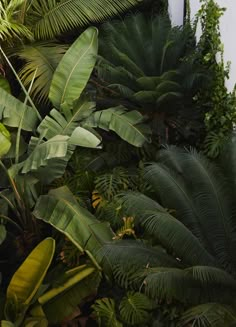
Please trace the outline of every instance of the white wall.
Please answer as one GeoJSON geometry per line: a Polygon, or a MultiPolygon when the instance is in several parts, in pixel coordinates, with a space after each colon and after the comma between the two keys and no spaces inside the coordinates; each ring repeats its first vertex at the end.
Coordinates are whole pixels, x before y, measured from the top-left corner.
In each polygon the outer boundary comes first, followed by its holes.
{"type": "MultiPolygon", "coordinates": [[[[230,61],[231,62],[230,75],[230,79],[226,83],[229,90],[232,90],[236,81],[236,19],[236,0],[216,0],[220,7],[224,7],[227,9],[221,19],[220,30],[221,28],[221,39],[224,46],[224,58],[225,62],[230,61]]],[[[169,13],[172,20],[172,25],[181,25],[183,22],[184,0],[169,0],[169,13]]],[[[200,0],[190,0],[191,12],[192,19],[200,8],[200,0]]],[[[198,38],[200,34],[200,29],[198,29],[198,38]]]]}
{"type": "Polygon", "coordinates": [[[169,6],[168,6],[170,18],[171,18],[172,24],[174,26],[182,25],[183,24],[184,8],[184,0],[169,0],[169,6]]]}
{"type": "MultiPolygon", "coordinates": [[[[220,7],[225,7],[226,10],[221,18],[220,24],[221,36],[222,43],[224,44],[224,59],[226,64],[229,60],[231,62],[230,73],[230,79],[226,83],[229,90],[232,90],[236,82],[236,41],[235,43],[236,35],[236,0],[216,0],[220,7]]],[[[200,7],[200,0],[190,0],[191,8],[191,15],[193,18],[200,7]]],[[[201,33],[199,29],[198,34],[201,33]]]]}

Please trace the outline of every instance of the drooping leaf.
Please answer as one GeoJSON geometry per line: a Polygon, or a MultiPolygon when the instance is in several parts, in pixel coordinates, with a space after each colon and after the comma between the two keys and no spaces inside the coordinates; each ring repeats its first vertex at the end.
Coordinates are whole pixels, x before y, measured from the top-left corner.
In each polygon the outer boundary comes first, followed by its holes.
{"type": "Polygon", "coordinates": [[[61,158],[66,157],[68,145],[68,141],[69,137],[61,135],[58,135],[45,142],[39,140],[38,138],[32,137],[29,146],[34,149],[29,155],[27,159],[22,163],[23,167],[22,169],[22,173],[27,173],[30,171],[35,171],[39,168],[47,165],[50,159],[61,158]]]}
{"type": "Polygon", "coordinates": [[[87,250],[93,254],[96,253],[103,243],[112,240],[113,234],[107,223],[98,221],[89,211],[79,205],[67,187],[63,187],[61,188],[50,191],[48,195],[44,195],[40,196],[33,213],[36,218],[41,219],[50,224],[69,238],[79,249],[82,252],[87,250]]]}
{"type": "Polygon", "coordinates": [[[65,281],[56,287],[52,288],[40,297],[38,301],[42,306],[44,312],[46,316],[50,323],[58,323],[71,314],[81,302],[87,297],[96,293],[100,280],[100,276],[94,267],[80,266],[65,273],[66,277],[65,281]]]}
{"type": "Polygon", "coordinates": [[[22,129],[27,131],[31,131],[34,130],[38,120],[38,117],[34,109],[28,106],[27,106],[10,94],[4,90],[0,88],[0,117],[3,121],[4,124],[11,127],[18,127],[20,124],[23,115],[22,129]]]}
{"type": "Polygon", "coordinates": [[[66,53],[63,57],[58,66],[54,74],[50,88],[49,97],[55,107],[59,109],[64,105],[64,107],[71,107],[74,101],[79,98],[86,85],[94,67],[96,61],[96,57],[98,45],[97,37],[98,33],[96,28],[90,27],[84,32],[80,36],[73,44],[66,53]]]}
{"type": "Polygon", "coordinates": [[[133,145],[137,147],[141,147],[145,142],[150,142],[150,130],[148,126],[143,123],[144,119],[141,113],[137,111],[133,111],[127,112],[127,109],[122,106],[118,106],[118,107],[106,109],[107,110],[98,111],[91,115],[86,122],[87,125],[93,127],[98,127],[107,131],[111,130],[118,134],[122,139],[133,145]]]}
{"type": "Polygon", "coordinates": [[[78,126],[73,132],[70,138],[69,142],[74,145],[91,148],[98,148],[101,142],[101,137],[91,129],[85,128],[78,126]]]}

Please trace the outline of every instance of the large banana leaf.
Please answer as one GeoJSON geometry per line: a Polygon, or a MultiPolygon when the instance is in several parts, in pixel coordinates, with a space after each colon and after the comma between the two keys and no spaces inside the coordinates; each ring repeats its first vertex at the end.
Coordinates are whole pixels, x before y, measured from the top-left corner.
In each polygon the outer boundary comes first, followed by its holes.
{"type": "Polygon", "coordinates": [[[80,267],[72,269],[64,274],[68,275],[66,280],[61,284],[42,295],[38,300],[41,305],[46,316],[50,323],[58,323],[62,321],[66,317],[73,313],[77,306],[80,305],[81,301],[92,294],[95,294],[100,281],[100,274],[96,271],[94,267],[89,267],[85,265],[80,267]],[[70,276],[72,272],[72,276],[70,276]]]}
{"type": "Polygon", "coordinates": [[[18,302],[22,304],[29,305],[31,301],[36,293],[44,278],[52,260],[54,254],[55,248],[55,241],[51,238],[47,238],[39,244],[37,246],[29,255],[13,276],[8,287],[7,292],[7,304],[12,298],[15,299],[16,298],[18,302]]]}
{"type": "Polygon", "coordinates": [[[107,131],[111,130],[118,134],[122,139],[133,145],[137,147],[141,147],[145,142],[150,142],[150,129],[147,125],[143,124],[144,119],[141,113],[137,111],[128,111],[122,106],[117,106],[119,107],[110,108],[102,111],[98,111],[91,115],[86,122],[86,125],[93,127],[98,127],[107,131]]]}
{"type": "Polygon", "coordinates": [[[14,97],[6,91],[5,90],[0,88],[0,119],[2,119],[5,125],[13,127],[17,127],[20,125],[21,119],[22,121],[22,129],[27,131],[31,131],[34,130],[37,123],[38,119],[37,115],[34,109],[24,104],[19,100],[14,97]]]}
{"type": "Polygon", "coordinates": [[[64,110],[62,113],[55,109],[51,110],[50,115],[45,117],[38,127],[37,131],[42,135],[42,133],[47,140],[59,134],[62,135],[66,135],[71,136],[76,127],[78,127],[78,123],[82,120],[86,118],[94,111],[95,107],[95,103],[84,99],[80,99],[73,104],[72,110],[64,110]]]}
{"type": "Polygon", "coordinates": [[[50,224],[55,228],[67,236],[82,252],[85,251],[94,254],[97,252],[106,241],[111,241],[113,236],[114,236],[109,226],[106,222],[100,222],[87,210],[79,205],[67,187],[63,187],[61,188],[50,191],[48,195],[41,195],[37,202],[33,213],[36,218],[41,219],[50,224]]]}
{"type": "Polygon", "coordinates": [[[66,157],[68,146],[68,141],[69,137],[61,135],[58,135],[45,142],[39,140],[38,138],[32,137],[29,146],[31,148],[33,148],[33,150],[28,157],[23,163],[22,173],[27,173],[30,171],[35,171],[39,168],[47,165],[50,159],[61,158],[66,157]]]}
{"type": "Polygon", "coordinates": [[[58,66],[53,76],[52,83],[50,88],[49,97],[53,104],[56,108],[60,109],[62,105],[69,107],[71,107],[74,101],[79,98],[86,85],[94,67],[96,60],[97,51],[98,47],[98,32],[96,28],[91,27],[84,31],[80,36],[73,44],[66,53],[63,57],[58,66]]]}

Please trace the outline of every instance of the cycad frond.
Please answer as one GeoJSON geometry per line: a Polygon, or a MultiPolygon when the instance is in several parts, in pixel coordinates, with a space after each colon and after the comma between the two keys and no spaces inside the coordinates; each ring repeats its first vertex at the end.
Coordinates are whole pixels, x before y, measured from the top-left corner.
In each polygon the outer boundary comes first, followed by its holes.
{"type": "Polygon", "coordinates": [[[195,266],[187,269],[167,268],[150,268],[144,281],[145,289],[145,293],[150,297],[154,299],[165,300],[170,300],[168,301],[176,300],[188,303],[198,303],[212,301],[216,300],[223,303],[226,302],[230,303],[236,291],[236,281],[228,274],[224,271],[213,267],[202,266],[195,266]]]}
{"type": "Polygon", "coordinates": [[[216,303],[208,303],[200,305],[191,308],[185,312],[183,314],[177,326],[178,327],[196,326],[199,327],[231,327],[235,326],[236,322],[236,312],[231,308],[227,306],[216,303]]]}
{"type": "Polygon", "coordinates": [[[29,17],[34,23],[33,29],[34,35],[38,38],[51,38],[73,28],[80,27],[87,25],[91,22],[98,22],[130,8],[139,2],[136,0],[111,1],[107,0],[68,0],[62,0],[58,1],[54,0],[34,0],[32,4],[30,12],[31,16],[29,17]]]}
{"type": "Polygon", "coordinates": [[[29,86],[34,76],[35,78],[33,85],[31,89],[31,93],[33,97],[37,97],[38,100],[43,102],[47,101],[48,97],[49,90],[53,75],[57,66],[61,59],[64,54],[68,48],[66,45],[58,44],[54,42],[43,42],[39,43],[35,43],[31,45],[25,45],[24,48],[17,50],[17,55],[26,62],[19,74],[25,86],[29,86]]]}
{"type": "Polygon", "coordinates": [[[160,160],[164,164],[153,164],[147,167],[146,171],[148,180],[161,198],[163,205],[172,209],[176,209],[176,216],[194,232],[196,236],[200,237],[210,253],[218,259],[220,265],[227,269],[231,272],[235,271],[235,266],[234,247],[236,236],[233,221],[233,217],[234,209],[230,189],[226,179],[218,168],[201,155],[194,151],[189,152],[175,149],[174,151],[170,150],[163,150],[160,160]],[[172,152],[170,160],[169,152],[172,152]],[[167,166],[171,167],[168,170],[167,166]]]}

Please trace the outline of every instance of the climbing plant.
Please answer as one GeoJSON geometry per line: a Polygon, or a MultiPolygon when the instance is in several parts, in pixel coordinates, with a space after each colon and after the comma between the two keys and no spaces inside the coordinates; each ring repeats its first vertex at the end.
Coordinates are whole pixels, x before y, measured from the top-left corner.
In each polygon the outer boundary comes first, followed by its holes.
{"type": "Polygon", "coordinates": [[[220,19],[226,9],[221,7],[213,0],[201,0],[202,5],[198,13],[198,20],[201,24],[202,34],[198,45],[199,49],[198,55],[201,61],[207,68],[211,76],[211,81],[209,87],[203,91],[199,97],[199,100],[203,106],[207,107],[207,113],[205,117],[206,133],[204,144],[204,150],[209,157],[217,157],[220,153],[222,147],[232,132],[233,126],[236,121],[235,106],[236,104],[235,89],[230,93],[225,85],[225,81],[229,78],[230,63],[225,64],[223,57],[224,53],[224,48],[221,41],[220,26],[220,19]]]}

